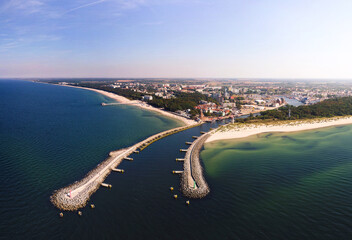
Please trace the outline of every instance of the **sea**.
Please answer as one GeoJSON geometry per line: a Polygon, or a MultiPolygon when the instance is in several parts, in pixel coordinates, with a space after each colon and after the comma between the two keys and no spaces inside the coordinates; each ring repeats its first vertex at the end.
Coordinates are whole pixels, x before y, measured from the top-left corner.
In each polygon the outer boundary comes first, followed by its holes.
{"type": "Polygon", "coordinates": [[[2,79],[0,86],[0,239],[352,239],[352,145],[352,126],[341,126],[294,133],[265,133],[242,139],[207,143],[201,153],[205,176],[211,190],[210,194],[203,199],[194,200],[183,197],[180,191],[180,176],[172,174],[172,170],[182,170],[182,164],[174,160],[185,155],[178,150],[186,147],[185,142],[191,141],[194,136],[226,122],[208,123],[168,137],[154,143],[138,154],[133,154],[134,161],[123,161],[119,167],[125,170],[125,174],[111,173],[104,182],[112,184],[112,189],[100,188],[88,202],[96,205],[95,209],[83,208],[81,217],[75,212],[64,212],[64,218],[59,217],[60,211],[51,204],[50,196],[55,190],[81,179],[88,172],[105,159],[110,151],[130,146],[155,133],[182,125],[181,123],[138,107],[121,105],[101,106],[101,102],[113,102],[113,100],[88,90],[24,81],[2,79]],[[190,206],[184,203],[190,199],[190,206]],[[170,191],[171,185],[176,190],[170,191]],[[175,201],[174,194],[179,196],[175,201]]]}

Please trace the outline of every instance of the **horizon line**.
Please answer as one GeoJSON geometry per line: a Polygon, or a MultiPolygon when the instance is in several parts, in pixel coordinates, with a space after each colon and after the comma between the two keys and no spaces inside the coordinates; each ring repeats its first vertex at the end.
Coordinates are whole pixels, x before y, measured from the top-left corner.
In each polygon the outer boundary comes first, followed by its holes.
{"type": "Polygon", "coordinates": [[[352,80],[352,76],[351,78],[322,78],[316,77],[312,78],[292,77],[291,78],[285,77],[231,77],[0,77],[1,80],[24,79],[32,80],[37,79],[137,79],[184,79],[205,80],[217,79],[232,80],[352,80]]]}

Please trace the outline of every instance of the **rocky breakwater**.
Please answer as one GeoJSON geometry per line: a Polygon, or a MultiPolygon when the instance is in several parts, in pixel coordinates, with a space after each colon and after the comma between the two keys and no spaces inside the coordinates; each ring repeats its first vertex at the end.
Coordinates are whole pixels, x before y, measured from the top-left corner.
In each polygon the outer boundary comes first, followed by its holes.
{"type": "Polygon", "coordinates": [[[182,175],[181,184],[181,188],[184,195],[191,198],[202,198],[206,196],[210,191],[210,189],[203,175],[203,169],[200,162],[199,154],[205,142],[210,135],[208,132],[195,140],[189,147],[184,159],[184,170],[182,175]]]}
{"type": "Polygon", "coordinates": [[[58,208],[62,210],[73,211],[77,210],[84,207],[89,200],[91,195],[99,188],[107,176],[109,175],[113,168],[115,168],[121,163],[123,159],[131,154],[137,150],[137,149],[142,150],[154,142],[162,138],[199,125],[200,124],[195,124],[190,126],[179,127],[156,134],[128,148],[127,148],[112,152],[110,152],[109,157],[86,175],[83,179],[72,184],[68,186],[55,191],[50,198],[51,202],[58,208]]]}
{"type": "Polygon", "coordinates": [[[110,173],[112,169],[116,167],[120,164],[123,159],[133,152],[136,149],[135,146],[126,149],[122,149],[114,152],[110,152],[109,157],[86,175],[83,179],[72,184],[68,186],[55,191],[50,198],[51,202],[58,208],[62,210],[73,211],[77,210],[84,207],[87,203],[94,192],[98,190],[101,184],[110,173]]]}

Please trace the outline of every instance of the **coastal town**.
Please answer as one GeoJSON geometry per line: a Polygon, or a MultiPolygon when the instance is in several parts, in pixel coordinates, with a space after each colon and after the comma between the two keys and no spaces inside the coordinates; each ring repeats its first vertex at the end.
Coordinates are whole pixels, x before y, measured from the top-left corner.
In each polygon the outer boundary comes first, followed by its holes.
{"type": "Polygon", "coordinates": [[[0,239],[31,239],[76,240],[116,239],[121,240],[158,239],[177,240],[181,239],[300,240],[352,240],[352,72],[350,61],[352,49],[352,0],[319,1],[293,0],[267,0],[263,1],[223,0],[0,0],[0,183],[0,239]]]}
{"type": "Polygon", "coordinates": [[[169,79],[118,79],[97,82],[84,80],[75,83],[57,82],[62,85],[71,85],[95,88],[116,93],[133,100],[141,100],[152,106],[171,111],[180,116],[185,118],[205,121],[209,121],[246,115],[257,114],[263,111],[275,109],[285,105],[307,105],[316,103],[330,98],[352,96],[352,85],[346,83],[332,84],[328,82],[323,83],[279,81],[249,80],[202,80],[190,79],[192,80],[180,79],[175,80],[169,79]],[[185,104],[183,99],[187,99],[185,104]]]}
{"type": "MultiPolygon", "coordinates": [[[[184,196],[192,199],[205,197],[209,194],[210,189],[204,177],[199,154],[205,143],[225,139],[241,138],[267,132],[284,132],[299,131],[338,125],[351,124],[352,107],[352,97],[348,97],[350,93],[347,87],[344,91],[339,91],[337,87],[323,91],[320,87],[308,92],[308,87],[297,89],[280,86],[275,87],[275,82],[268,85],[262,84],[260,88],[256,85],[246,87],[220,84],[214,86],[210,83],[199,84],[173,83],[162,83],[116,80],[108,82],[55,82],[59,85],[93,91],[117,101],[110,103],[103,102],[102,106],[121,104],[132,105],[182,121],[182,126],[156,134],[132,146],[112,152],[107,159],[90,172],[80,181],[55,191],[51,197],[51,202],[58,208],[62,210],[74,211],[84,207],[89,200],[91,195],[101,186],[111,188],[109,184],[103,182],[111,171],[123,173],[123,169],[116,168],[124,160],[132,161],[133,159],[130,155],[140,152],[153,143],[170,135],[203,125],[199,135],[192,135],[192,141],[184,143],[190,147],[179,149],[186,154],[183,158],[176,158],[176,162],[183,162],[183,170],[173,170],[172,174],[181,174],[181,190],[184,196]],[[231,117],[233,121],[217,121],[226,119],[231,117]],[[176,108],[176,111],[169,111],[176,108]]],[[[177,200],[177,193],[173,196],[177,200]]],[[[169,187],[172,192],[174,187],[169,187]]],[[[189,205],[189,199],[185,203],[189,205]]],[[[60,213],[61,218],[64,213],[60,213]]],[[[82,214],[79,210],[78,214],[82,214]]]]}

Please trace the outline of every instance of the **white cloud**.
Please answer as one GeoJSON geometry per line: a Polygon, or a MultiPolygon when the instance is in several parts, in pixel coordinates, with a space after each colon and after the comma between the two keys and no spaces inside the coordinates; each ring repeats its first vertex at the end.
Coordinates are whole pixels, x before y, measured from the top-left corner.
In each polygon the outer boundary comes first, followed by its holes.
{"type": "Polygon", "coordinates": [[[52,35],[42,34],[43,35],[38,35],[30,37],[23,37],[16,39],[9,38],[7,39],[2,39],[2,41],[0,41],[0,52],[5,52],[15,48],[19,48],[25,46],[38,42],[44,42],[42,43],[48,42],[57,41],[61,39],[61,37],[56,35],[52,35]]]}
{"type": "Polygon", "coordinates": [[[50,1],[46,0],[10,0],[1,5],[0,6],[0,17],[4,18],[0,21],[9,21],[7,22],[13,21],[21,17],[27,17],[35,15],[40,15],[42,19],[51,18],[56,18],[60,16],[57,11],[54,7],[50,5],[50,1]],[[5,16],[8,19],[4,19],[5,16]]]}
{"type": "Polygon", "coordinates": [[[136,8],[142,5],[145,5],[146,3],[146,1],[144,0],[118,0],[118,3],[122,8],[127,9],[131,9],[136,8]]]}
{"type": "Polygon", "coordinates": [[[64,12],[62,15],[79,10],[85,8],[89,7],[93,7],[95,5],[101,4],[107,2],[109,2],[114,6],[121,10],[133,9],[142,6],[140,5],[145,5],[145,0],[99,0],[97,1],[96,1],[80,5],[72,8],[64,12]]]}
{"type": "Polygon", "coordinates": [[[107,1],[108,0],[100,0],[98,1],[97,1],[81,5],[68,10],[63,13],[63,15],[69,13],[83,8],[90,7],[95,5],[100,4],[107,1]]]}
{"type": "Polygon", "coordinates": [[[24,14],[31,14],[36,13],[42,11],[42,6],[43,8],[44,4],[42,1],[36,0],[10,0],[2,6],[1,10],[3,10],[0,12],[9,11],[20,11],[24,14]]]}

